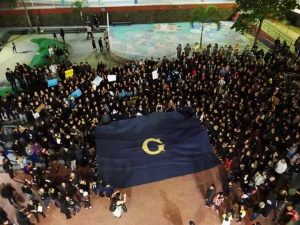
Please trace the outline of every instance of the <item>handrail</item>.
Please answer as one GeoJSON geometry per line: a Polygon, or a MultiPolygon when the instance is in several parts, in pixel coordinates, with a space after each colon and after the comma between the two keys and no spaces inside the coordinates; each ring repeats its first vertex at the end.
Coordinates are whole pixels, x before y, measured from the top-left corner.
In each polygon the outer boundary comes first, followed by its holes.
{"type": "MultiPolygon", "coordinates": [[[[280,40],[280,37],[283,37],[285,41],[286,40],[290,46],[292,46],[294,42],[294,40],[290,37],[285,34],[269,22],[268,21],[264,21],[267,25],[268,26],[267,31],[263,30],[268,34],[269,34],[270,29],[274,31],[276,32],[274,33],[278,33],[278,37],[280,40]]],[[[272,36],[271,34],[270,36],[272,36]]]]}

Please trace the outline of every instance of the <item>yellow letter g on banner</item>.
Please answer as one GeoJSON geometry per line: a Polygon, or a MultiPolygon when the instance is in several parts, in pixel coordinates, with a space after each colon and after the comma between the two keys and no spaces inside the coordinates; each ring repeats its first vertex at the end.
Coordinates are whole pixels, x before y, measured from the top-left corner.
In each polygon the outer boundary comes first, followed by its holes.
{"type": "Polygon", "coordinates": [[[166,146],[160,141],[162,140],[155,138],[148,138],[150,139],[146,139],[143,143],[142,147],[145,152],[146,153],[150,155],[155,155],[159,154],[163,151],[165,151],[164,147],[166,146]],[[154,142],[158,144],[157,147],[157,149],[153,151],[149,149],[149,148],[148,144],[151,142],[154,142]]]}

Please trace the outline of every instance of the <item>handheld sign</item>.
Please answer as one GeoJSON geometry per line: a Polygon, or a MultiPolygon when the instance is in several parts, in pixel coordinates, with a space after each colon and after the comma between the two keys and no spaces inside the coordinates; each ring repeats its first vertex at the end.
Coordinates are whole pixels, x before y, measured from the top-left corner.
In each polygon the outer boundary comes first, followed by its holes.
{"type": "Polygon", "coordinates": [[[74,70],[72,69],[68,69],[70,70],[66,70],[65,73],[65,78],[67,79],[71,78],[74,74],[74,70]]]}
{"type": "Polygon", "coordinates": [[[153,80],[158,79],[158,71],[156,70],[152,72],[152,78],[153,80]]]}
{"type": "Polygon", "coordinates": [[[108,75],[107,78],[109,82],[117,81],[116,80],[116,75],[108,75]]]}
{"type": "Polygon", "coordinates": [[[93,81],[93,83],[92,81],[93,85],[98,86],[99,86],[99,85],[102,81],[103,79],[101,77],[97,76],[93,81]]]}
{"type": "Polygon", "coordinates": [[[80,89],[79,89],[75,90],[75,91],[71,93],[70,97],[78,98],[79,97],[83,94],[82,93],[80,89]]]}
{"type": "Polygon", "coordinates": [[[45,107],[45,104],[41,103],[35,110],[36,113],[40,113],[44,108],[45,110],[46,105],[45,107]]]}
{"type": "Polygon", "coordinates": [[[58,79],[50,79],[52,80],[48,80],[48,87],[53,87],[58,85],[58,79]]]}

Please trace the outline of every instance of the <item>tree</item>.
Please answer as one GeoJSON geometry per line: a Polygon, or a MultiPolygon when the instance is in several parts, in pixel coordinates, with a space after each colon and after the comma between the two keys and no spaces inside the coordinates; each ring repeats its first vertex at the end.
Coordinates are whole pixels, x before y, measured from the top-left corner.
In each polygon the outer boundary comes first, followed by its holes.
{"type": "Polygon", "coordinates": [[[209,6],[205,8],[201,6],[197,7],[191,11],[191,17],[192,23],[196,22],[200,22],[201,24],[201,29],[200,44],[200,48],[202,48],[203,36],[204,29],[205,27],[205,23],[213,23],[217,24],[219,31],[220,27],[221,15],[217,7],[215,6],[209,6]]]}
{"type": "Polygon", "coordinates": [[[75,13],[79,13],[80,15],[80,19],[83,27],[84,27],[83,22],[83,11],[85,0],[76,0],[73,4],[72,2],[72,6],[75,13]]]}
{"type": "Polygon", "coordinates": [[[17,0],[9,0],[10,9],[11,8],[15,8],[17,5],[17,0]]]}
{"type": "Polygon", "coordinates": [[[257,42],[258,36],[261,30],[264,20],[268,18],[281,17],[291,10],[299,6],[297,3],[297,0],[254,0],[256,1],[250,0],[236,0],[237,6],[238,4],[237,11],[241,14],[237,20],[231,28],[236,30],[242,33],[252,30],[254,24],[259,26],[255,34],[254,46],[257,42]]]}

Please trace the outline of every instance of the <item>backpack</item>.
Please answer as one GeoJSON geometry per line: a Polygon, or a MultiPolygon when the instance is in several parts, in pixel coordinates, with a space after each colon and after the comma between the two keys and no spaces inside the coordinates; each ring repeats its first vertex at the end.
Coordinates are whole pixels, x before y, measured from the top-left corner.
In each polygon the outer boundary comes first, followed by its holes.
{"type": "Polygon", "coordinates": [[[112,200],[110,204],[109,209],[112,213],[113,212],[116,210],[117,206],[117,205],[116,201],[114,201],[112,200]]]}

